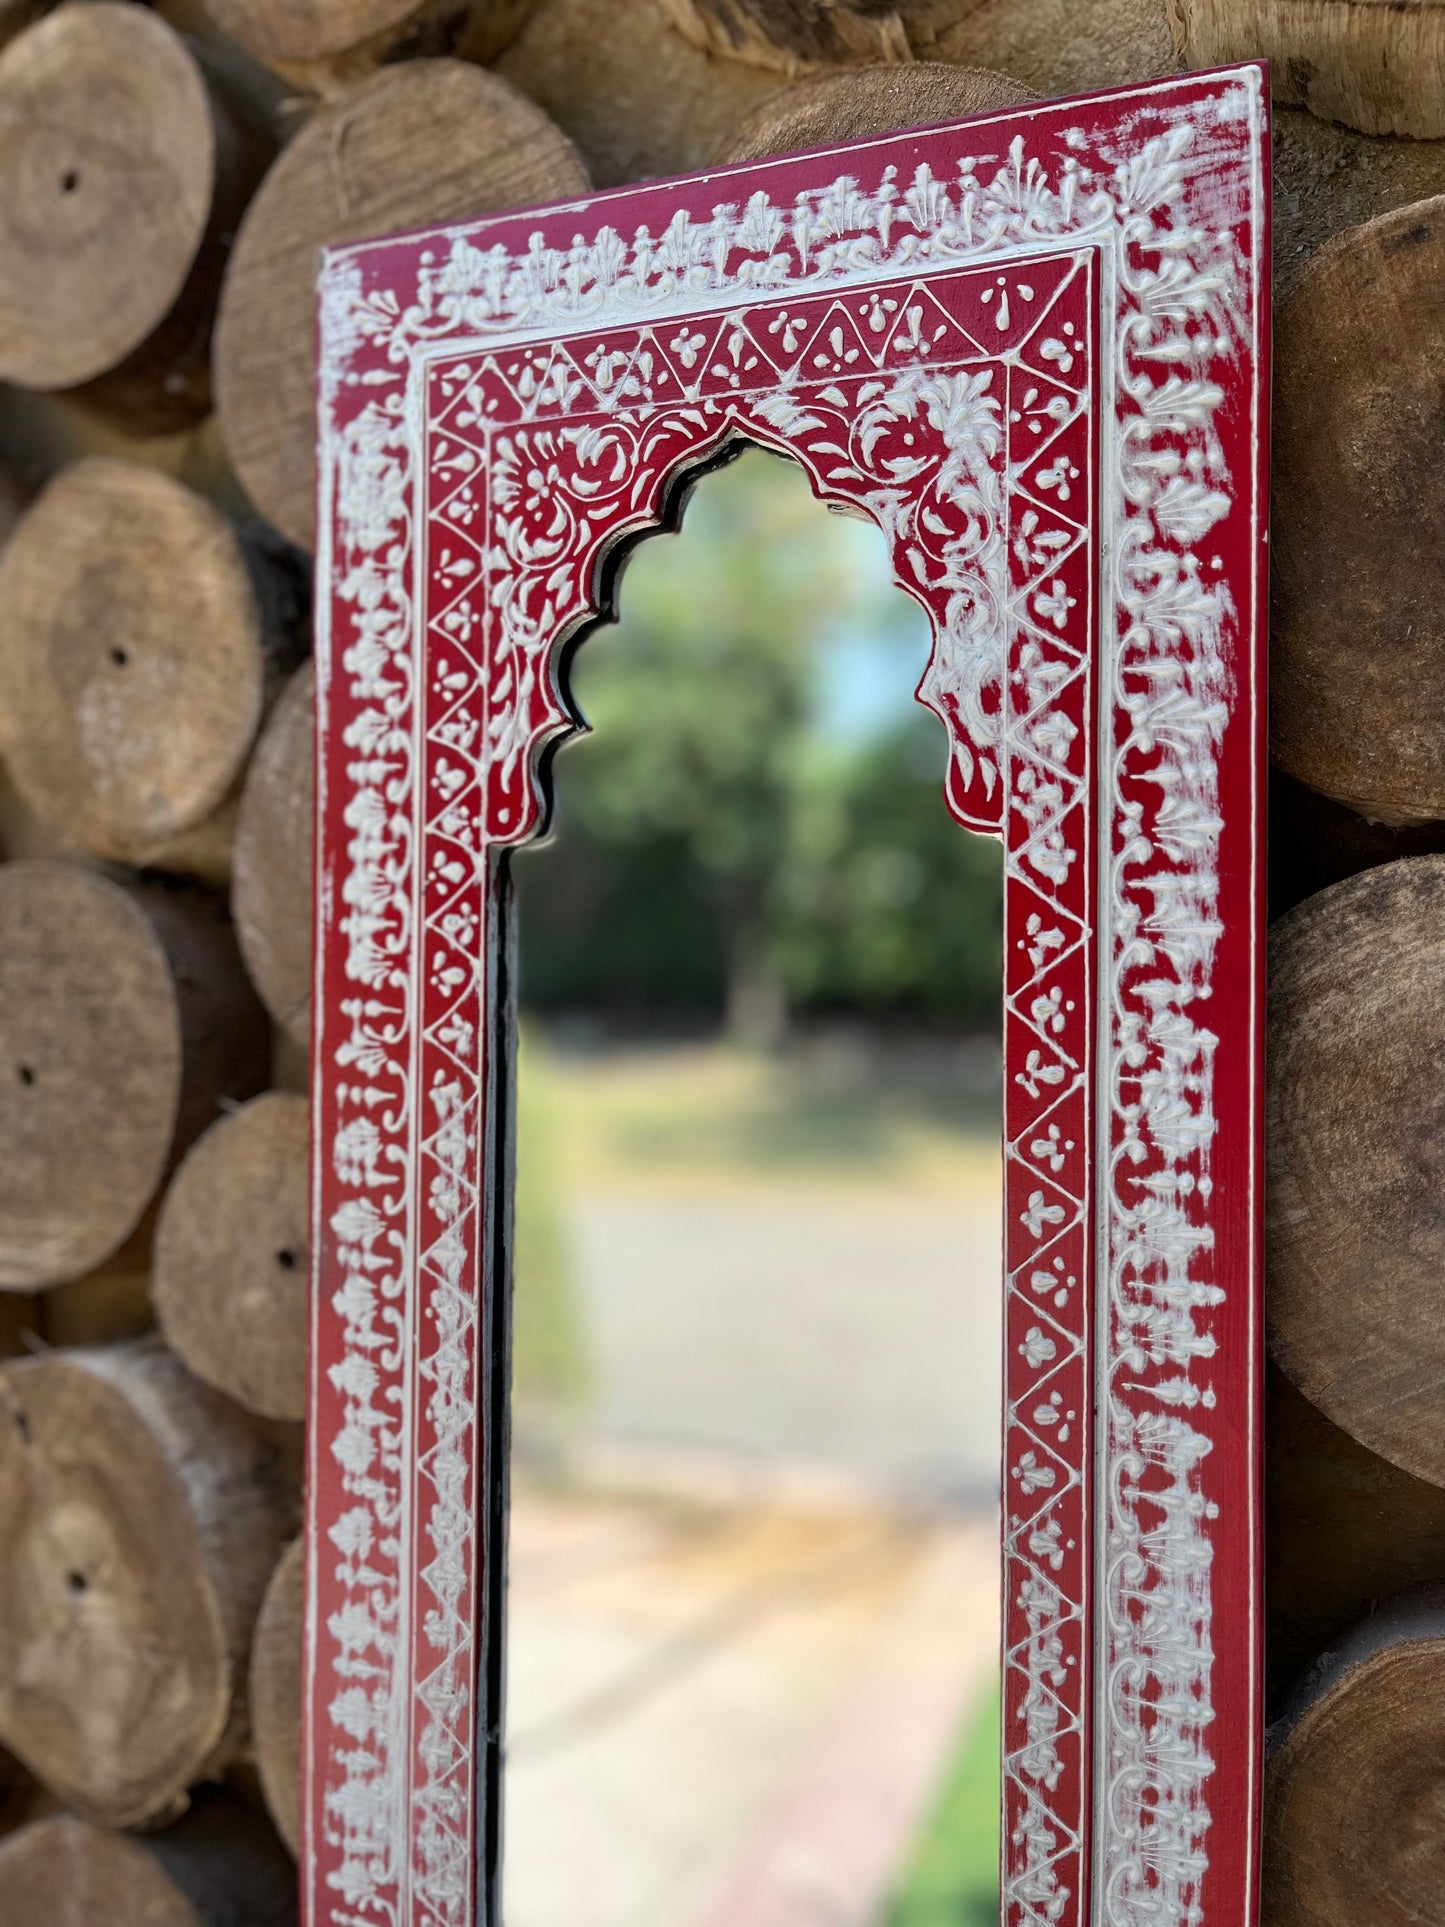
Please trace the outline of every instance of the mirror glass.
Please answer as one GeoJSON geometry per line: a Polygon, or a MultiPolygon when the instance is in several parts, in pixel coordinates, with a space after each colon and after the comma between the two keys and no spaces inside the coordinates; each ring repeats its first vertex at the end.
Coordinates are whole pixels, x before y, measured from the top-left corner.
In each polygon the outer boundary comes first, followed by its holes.
{"type": "Polygon", "coordinates": [[[925,614],[895,583],[879,529],[829,512],[795,464],[752,448],[696,483],[678,535],[644,541],[621,583],[618,620],[577,652],[571,693],[594,730],[559,755],[555,836],[516,858],[521,970],[505,1883],[507,1927],[981,1926],[998,1921],[998,1476],[1000,1419],[1000,852],[947,815],[942,726],[912,699],[930,649],[925,614]]]}

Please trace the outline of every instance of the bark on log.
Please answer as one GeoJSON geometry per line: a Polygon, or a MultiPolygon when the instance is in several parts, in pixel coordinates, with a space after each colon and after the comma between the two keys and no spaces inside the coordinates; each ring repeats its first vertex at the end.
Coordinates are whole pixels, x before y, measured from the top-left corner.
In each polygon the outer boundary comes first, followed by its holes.
{"type": "Polygon", "coordinates": [[[82,389],[88,402],[142,432],[162,432],[200,419],[209,406],[208,346],[222,264],[240,214],[275,149],[269,133],[209,61],[147,9],[110,0],[72,0],[13,39],[0,61],[0,379],[39,390],[82,389]]]}
{"type": "Polygon", "coordinates": [[[577,146],[597,187],[605,187],[704,168],[733,128],[779,88],[779,74],[741,61],[711,58],[678,33],[657,0],[538,0],[514,45],[499,59],[496,69],[544,109],[577,146]]]}
{"type": "Polygon", "coordinates": [[[1271,62],[1271,85],[1275,98],[1368,133],[1433,138],[1445,135],[1445,4],[1440,0],[1316,0],[1165,0],[1176,47],[1186,67],[1200,69],[1263,56],[1271,62]]]}
{"type": "Polygon", "coordinates": [[[255,1635],[250,1670],[250,1712],[254,1749],[264,1798],[278,1831],[294,1855],[298,1850],[300,1819],[302,1648],[305,1563],[303,1542],[298,1539],[284,1554],[267,1589],[255,1635]]]}
{"type": "Polygon", "coordinates": [[[314,533],[315,285],[318,249],[406,228],[466,219],[485,213],[584,193],[588,185],[581,163],[561,132],[497,75],[454,61],[436,60],[387,69],[347,98],[317,113],[284,151],[247,212],[227,270],[215,340],[216,402],[228,452],[254,504],[290,540],[310,548],[314,533]]]}
{"type": "Polygon", "coordinates": [[[28,512],[0,557],[0,746],[17,789],[32,813],[74,850],[140,866],[196,870],[213,880],[225,874],[241,777],[268,702],[298,651],[302,585],[256,542],[244,540],[209,503],[174,480],[139,465],[95,458],[64,469],[28,512]]]}
{"type": "Polygon", "coordinates": [[[449,55],[484,63],[494,60],[517,35],[532,0],[205,0],[218,27],[268,67],[305,92],[332,96],[373,76],[383,64],[406,58],[449,55]]]}
{"type": "Polygon", "coordinates": [[[170,1168],[226,1101],[249,1098],[265,1083],[269,1039],[264,1014],[244,978],[233,936],[213,904],[195,892],[151,886],[130,888],[70,864],[14,861],[0,868],[0,1144],[0,1288],[27,1291],[78,1277],[99,1267],[135,1233],[170,1168]]]}
{"type": "Polygon", "coordinates": [[[295,674],[270,715],[253,756],[241,802],[234,853],[231,904],[241,949],[251,976],[275,1022],[302,1045],[309,1037],[312,964],[315,698],[313,668],[309,663],[295,674]]]}
{"type": "Polygon", "coordinates": [[[211,1126],[184,1158],[162,1202],[155,1239],[153,1295],[159,1327],[168,1344],[197,1376],[263,1417],[301,1420],[306,1410],[309,1253],[308,1212],[308,1105],[302,1097],[271,1091],[211,1126]]]}
{"type": "Polygon", "coordinates": [[[1445,1855],[1441,1851],[1440,1814],[1445,1808],[1445,1743],[1440,1712],[1445,1699],[1445,1598],[1434,1590],[1393,1602],[1322,1658],[1272,1739],[1267,1771],[1263,1843],[1264,1888],[1260,1927],[1394,1927],[1445,1920],[1445,1855]]]}
{"type": "Polygon", "coordinates": [[[0,1701],[0,1738],[63,1802],[84,1817],[105,1825],[140,1826],[179,1813],[189,1788],[223,1768],[244,1739],[246,1675],[251,1639],[264,1588],[296,1521],[277,1453],[229,1402],[191,1378],[174,1355],[150,1341],[106,1351],[57,1352],[0,1368],[0,1701]]]}
{"type": "Polygon", "coordinates": [[[296,1918],[295,1871],[290,1859],[261,1816],[238,1800],[207,1790],[172,1829],[138,1838],[110,1832],[67,1814],[37,1820],[0,1844],[0,1885],[9,1927],[174,1927],[291,1927],[296,1918]]]}
{"type": "Polygon", "coordinates": [[[1271,746],[1276,759],[1291,775],[1376,821],[1399,824],[1445,817],[1445,474],[1438,456],[1445,425],[1445,196],[1392,212],[1327,243],[1294,278],[1276,319],[1271,712],[1271,746]]]}
{"type": "Polygon", "coordinates": [[[935,63],[919,62],[901,66],[874,66],[842,74],[826,74],[802,80],[772,96],[730,135],[716,156],[719,163],[753,160],[849,139],[882,134],[1014,106],[1033,98],[1030,91],[1007,75],[935,63]]]}
{"type": "Polygon", "coordinates": [[[1437,1068],[1445,1044],[1445,856],[1430,854],[1366,871],[1311,898],[1273,926],[1271,943],[1267,1134],[1270,1173],[1267,1195],[1268,1326],[1272,1354],[1291,1381],[1332,1421],[1403,1470],[1445,1486],[1445,1089],[1437,1068]]]}
{"type": "Polygon", "coordinates": [[[1445,1581],[1445,1490],[1405,1473],[1368,1450],[1318,1412],[1275,1368],[1269,1369],[1267,1394],[1266,1515],[1267,1681],[1271,1714],[1292,1693],[1318,1654],[1376,1608],[1381,1598],[1428,1581],[1445,1581]]]}
{"type": "Polygon", "coordinates": [[[1005,72],[1043,96],[1061,95],[1154,78],[1177,70],[1178,61],[1160,0],[972,0],[963,18],[929,36],[915,35],[915,51],[919,57],[1005,72]]]}

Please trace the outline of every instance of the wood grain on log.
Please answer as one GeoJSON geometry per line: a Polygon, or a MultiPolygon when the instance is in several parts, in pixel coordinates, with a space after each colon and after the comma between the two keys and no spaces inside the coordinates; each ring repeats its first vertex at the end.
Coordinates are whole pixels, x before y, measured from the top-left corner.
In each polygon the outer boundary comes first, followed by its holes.
{"type": "Polygon", "coordinates": [[[1445,196],[1392,212],[1329,241],[1294,277],[1276,315],[1271,712],[1271,751],[1288,773],[1377,821],[1397,824],[1445,817],[1445,474],[1439,455],[1445,425],[1445,196]]]}
{"type": "Polygon", "coordinates": [[[1207,68],[1262,56],[1271,62],[1271,87],[1276,98],[1368,133],[1433,138],[1445,135],[1445,4],[1438,0],[1257,0],[1165,0],[1180,59],[1190,68],[1207,68]]]}
{"type": "Polygon", "coordinates": [[[656,0],[538,0],[515,43],[499,60],[496,69],[541,106],[575,143],[599,188],[691,171],[709,165],[721,143],[737,124],[779,88],[779,74],[741,61],[710,57],[678,33],[656,0]]]}
{"type": "Polygon", "coordinates": [[[303,1045],[309,1036],[312,954],[314,759],[314,669],[309,663],[297,671],[269,717],[253,756],[242,798],[234,852],[231,904],[241,950],[252,978],[274,1020],[303,1045]]]}
{"type": "Polygon", "coordinates": [[[255,506],[290,540],[309,548],[314,537],[315,289],[318,252],[322,247],[582,193],[589,186],[582,164],[565,138],[536,108],[496,75],[457,61],[428,59],[385,70],[352,94],[319,112],[284,150],[247,212],[227,270],[215,342],[216,400],[227,449],[255,506]]]}
{"type": "Polygon", "coordinates": [[[162,474],[133,464],[95,458],[64,469],[29,510],[0,557],[0,749],[25,804],[75,850],[141,866],[225,872],[239,784],[268,700],[297,652],[300,588],[199,496],[162,474]]]}
{"type": "Polygon", "coordinates": [[[1030,91],[1007,75],[938,63],[918,62],[900,66],[874,66],[846,73],[820,75],[799,81],[770,97],[729,135],[716,157],[719,163],[753,160],[855,138],[884,134],[1017,105],[1031,98],[1030,91]]]}
{"type": "Polygon", "coordinates": [[[200,419],[209,405],[208,344],[222,262],[242,209],[275,149],[268,133],[194,50],[148,9],[111,0],[72,0],[14,38],[0,59],[0,379],[41,390],[84,388],[89,401],[143,431],[160,431],[200,419]]]}
{"type": "Polygon", "coordinates": [[[300,1820],[301,1713],[305,1546],[299,1538],[284,1554],[267,1589],[256,1630],[250,1669],[250,1714],[254,1748],[264,1797],[277,1829],[294,1854],[298,1849],[300,1820]]]}
{"type": "Polygon", "coordinates": [[[495,59],[517,35],[532,0],[205,0],[217,25],[267,66],[303,90],[332,96],[372,76],[382,65],[405,57],[448,55],[484,63],[495,59]]]}
{"type": "Polygon", "coordinates": [[[213,904],[195,892],[151,886],[132,888],[67,863],[15,862],[0,866],[0,1144],[0,1287],[27,1291],[81,1276],[102,1264],[133,1235],[172,1165],[226,1101],[252,1096],[264,1083],[269,1041],[264,1013],[246,982],[232,934],[213,904]]]}
{"type": "Polygon", "coordinates": [[[306,1099],[272,1090],[214,1124],[186,1154],[163,1200],[156,1230],[152,1289],[157,1318],[166,1341],[196,1375],[254,1412],[273,1418],[300,1420],[306,1415],[308,1261],[308,1109],[306,1099]]]}
{"type": "Polygon", "coordinates": [[[1445,1087],[1436,1072],[1445,1044],[1445,856],[1428,854],[1369,870],[1320,893],[1280,919],[1271,932],[1267,1127],[1267,1316],[1271,1351],[1289,1378],[1322,1412],[1373,1451],[1417,1476],[1445,1485],[1445,1087]]]}
{"type": "Polygon", "coordinates": [[[57,1352],[0,1368],[0,1738],[68,1807],[104,1825],[139,1826],[179,1813],[188,1789],[225,1766],[245,1736],[244,1694],[251,1639],[264,1588],[295,1523],[294,1503],[279,1472],[277,1455],[228,1400],[196,1382],[164,1347],[152,1341],[108,1350],[57,1352]]]}
{"type": "Polygon", "coordinates": [[[922,58],[1006,72],[1041,95],[1054,96],[1151,79],[1177,70],[1178,62],[1160,0],[971,0],[963,18],[931,35],[915,34],[915,52],[922,58]]]}
{"type": "Polygon", "coordinates": [[[1419,1927],[1445,1920],[1445,1854],[1442,1850],[1441,1814],[1445,1809],[1445,1733],[1440,1714],[1445,1698],[1445,1596],[1434,1590],[1395,1601],[1359,1627],[1321,1660],[1273,1735],[1266,1776],[1261,1927],[1419,1927]]]}
{"type": "Polygon", "coordinates": [[[6,1927],[191,1927],[292,1927],[296,1917],[295,1875],[291,1860],[260,1815],[233,1798],[205,1789],[176,1826],[138,1838],[110,1832],[67,1814],[38,1819],[0,1844],[0,1883],[6,1927]]]}
{"type": "Polygon", "coordinates": [[[1445,1581],[1445,1490],[1408,1474],[1368,1450],[1324,1417],[1272,1366],[1268,1376],[1266,1424],[1266,1517],[1267,1677],[1271,1711],[1294,1690],[1319,1653],[1375,1609],[1381,1598],[1428,1581],[1445,1581]]]}

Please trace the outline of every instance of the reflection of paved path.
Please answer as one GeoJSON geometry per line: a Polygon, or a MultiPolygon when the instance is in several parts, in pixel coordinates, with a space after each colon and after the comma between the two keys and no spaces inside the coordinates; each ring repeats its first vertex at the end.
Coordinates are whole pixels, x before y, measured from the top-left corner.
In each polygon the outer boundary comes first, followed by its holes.
{"type": "Polygon", "coordinates": [[[995,1660],[996,1534],[991,1524],[909,1527],[874,1511],[738,1511],[540,1495],[521,1487],[513,1516],[505,1921],[516,1927],[873,1927],[879,1898],[922,1820],[955,1730],[995,1660]]]}
{"type": "Polygon", "coordinates": [[[573,1197],[572,1243],[596,1389],[590,1425],[601,1443],[817,1466],[859,1481],[927,1495],[993,1496],[998,1477],[1001,1302],[998,1205],[979,1187],[949,1205],[936,1190],[892,1197],[874,1181],[865,1189],[679,1189],[573,1197]]]}

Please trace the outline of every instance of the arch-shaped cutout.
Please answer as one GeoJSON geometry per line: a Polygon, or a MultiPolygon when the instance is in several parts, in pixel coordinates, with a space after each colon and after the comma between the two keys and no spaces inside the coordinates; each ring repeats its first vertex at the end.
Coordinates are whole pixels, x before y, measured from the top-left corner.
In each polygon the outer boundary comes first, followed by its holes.
{"type": "Polygon", "coordinates": [[[807,452],[826,492],[861,493],[900,548],[903,579],[929,596],[940,638],[932,689],[954,742],[954,812],[1003,836],[1007,884],[1006,974],[1005,1911],[1007,1927],[1146,1927],[1253,1917],[1259,1773],[1259,974],[1268,244],[1267,98],[1261,69],[1249,65],[779,160],[332,255],[323,285],[315,1240],[304,1885],[313,1925],[496,1920],[497,1716],[501,1686],[510,973],[504,851],[535,831],[537,756],[567,723],[557,653],[592,608],[608,536],[650,516],[660,481],[737,429],[807,452]],[[971,426],[987,392],[1006,396],[998,471],[971,426]],[[1000,498],[981,550],[968,503],[996,471],[1000,498]],[[1067,1440],[1048,1417],[1054,1390],[1083,1421],[1067,1440]]]}

